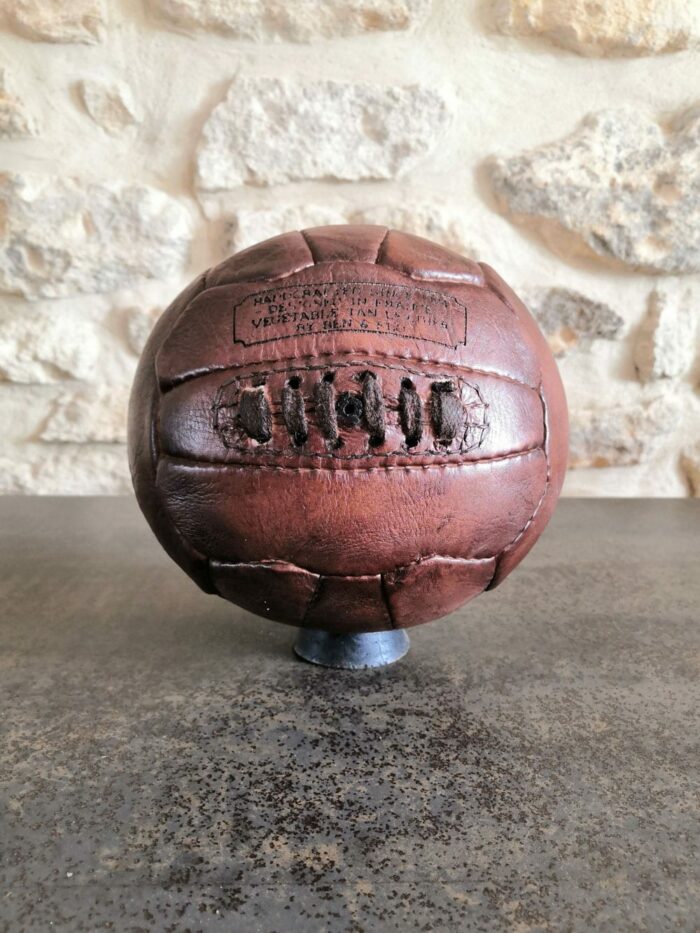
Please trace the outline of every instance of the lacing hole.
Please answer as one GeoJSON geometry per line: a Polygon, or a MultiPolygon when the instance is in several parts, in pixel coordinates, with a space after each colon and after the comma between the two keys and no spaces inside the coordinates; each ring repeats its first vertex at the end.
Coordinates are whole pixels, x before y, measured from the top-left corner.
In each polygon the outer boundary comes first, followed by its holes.
{"type": "Polygon", "coordinates": [[[329,383],[333,383],[335,378],[335,373],[333,372],[326,372],[323,377],[323,381],[329,383]]]}
{"type": "Polygon", "coordinates": [[[358,425],[362,420],[364,412],[364,404],[362,398],[354,393],[344,392],[338,398],[336,404],[336,410],[338,418],[347,425],[354,426],[358,425]]]}
{"type": "Polygon", "coordinates": [[[287,384],[291,389],[298,390],[301,386],[301,378],[298,376],[293,376],[288,379],[287,384]]]}
{"type": "Polygon", "coordinates": [[[434,392],[441,393],[450,393],[455,391],[455,387],[453,381],[445,381],[441,382],[436,382],[432,383],[431,388],[434,392]]]}
{"type": "Polygon", "coordinates": [[[409,378],[403,378],[401,381],[401,388],[409,390],[414,389],[414,385],[413,381],[409,378]]]}

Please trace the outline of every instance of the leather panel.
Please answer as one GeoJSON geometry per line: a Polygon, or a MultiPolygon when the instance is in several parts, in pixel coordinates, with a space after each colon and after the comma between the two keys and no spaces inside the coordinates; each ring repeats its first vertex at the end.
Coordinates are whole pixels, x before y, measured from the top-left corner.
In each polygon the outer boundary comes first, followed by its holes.
{"type": "Polygon", "coordinates": [[[152,530],[165,550],[197,583],[205,592],[212,592],[206,556],[193,548],[166,516],[162,494],[156,480],[158,456],[156,421],[160,403],[160,393],[156,377],[155,354],[175,323],[196,295],[205,288],[205,278],[203,274],[193,281],[160,316],[141,355],[129,401],[128,432],[129,465],[132,481],[138,502],[152,530]]]}
{"type": "Polygon", "coordinates": [[[483,286],[484,282],[482,271],[478,263],[440,246],[429,240],[416,236],[391,230],[385,238],[377,261],[382,264],[415,278],[444,282],[461,282],[483,286]]]}
{"type": "Polygon", "coordinates": [[[252,282],[261,280],[272,281],[288,276],[313,264],[313,258],[302,234],[298,232],[293,232],[274,237],[245,249],[211,269],[207,274],[206,280],[208,288],[244,281],[252,282]]]}
{"type": "Polygon", "coordinates": [[[384,575],[384,588],[390,611],[396,627],[409,627],[446,615],[481,593],[488,586],[497,564],[494,558],[479,560],[464,560],[435,556],[422,559],[408,566],[399,568],[384,575]]]}
{"type": "Polygon", "coordinates": [[[291,275],[278,284],[246,282],[212,288],[195,298],[161,347],[157,357],[158,375],[163,389],[192,376],[216,370],[283,360],[305,360],[319,356],[362,355],[380,358],[388,356],[435,365],[451,365],[489,372],[538,388],[541,370],[530,333],[519,324],[513,311],[490,290],[476,285],[419,281],[381,265],[341,262],[321,264],[291,275]],[[346,307],[362,298],[363,288],[356,283],[381,286],[370,298],[374,303],[387,304],[394,289],[398,299],[421,305],[421,316],[406,319],[400,329],[390,322],[390,333],[361,328],[321,330],[327,325],[322,319],[281,321],[284,313],[298,314],[300,304],[308,302],[312,312],[320,315],[331,306],[338,309],[340,320],[347,319],[346,307]],[[438,325],[447,317],[451,325],[446,330],[438,325]],[[433,322],[424,327],[425,317],[432,312],[433,322]],[[324,290],[330,283],[336,288],[333,295],[324,290]],[[347,296],[340,294],[340,286],[348,286],[347,296]],[[295,332],[306,327],[313,330],[309,333],[295,332]]]}
{"type": "Polygon", "coordinates": [[[464,558],[492,557],[507,547],[525,526],[542,497],[547,469],[542,450],[501,460],[454,466],[376,469],[362,471],[268,468],[193,464],[162,458],[158,470],[158,483],[164,495],[168,515],[194,547],[224,562],[283,560],[317,573],[337,575],[382,573],[413,562],[418,558],[435,554],[464,558]],[[495,507],[510,488],[518,493],[507,497],[505,509],[495,507]]]}
{"type": "Polygon", "coordinates": [[[309,608],[304,621],[305,627],[346,633],[353,632],[388,630],[393,627],[383,595],[380,575],[367,576],[324,576],[320,578],[318,590],[309,608]]]}
{"type": "Polygon", "coordinates": [[[376,262],[380,247],[388,231],[386,227],[365,225],[332,225],[306,229],[302,232],[311,252],[315,263],[330,262],[345,262],[349,261],[371,263],[376,262]]]}
{"type": "Polygon", "coordinates": [[[545,414],[545,445],[548,467],[545,493],[539,506],[523,533],[515,539],[501,556],[490,588],[497,586],[528,553],[544,530],[554,511],[566,473],[568,458],[569,423],[565,391],[557,366],[544,337],[534,319],[522,302],[502,278],[489,266],[482,264],[488,285],[513,309],[532,347],[533,356],[539,360],[541,369],[541,392],[545,414]]]}
{"type": "Polygon", "coordinates": [[[212,583],[221,596],[262,617],[298,626],[302,624],[304,617],[317,589],[319,576],[296,566],[282,561],[259,563],[228,564],[211,560],[210,569],[212,583]]]}

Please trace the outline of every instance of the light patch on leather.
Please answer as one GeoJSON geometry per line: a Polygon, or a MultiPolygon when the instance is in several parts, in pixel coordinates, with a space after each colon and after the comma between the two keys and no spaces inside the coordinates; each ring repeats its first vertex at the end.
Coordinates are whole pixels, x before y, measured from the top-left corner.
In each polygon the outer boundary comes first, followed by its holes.
{"type": "Polygon", "coordinates": [[[366,282],[334,282],[273,287],[248,296],[233,308],[233,341],[247,346],[286,339],[340,332],[375,333],[431,342],[454,348],[466,344],[467,328],[467,307],[451,295],[420,287],[366,282]]]}

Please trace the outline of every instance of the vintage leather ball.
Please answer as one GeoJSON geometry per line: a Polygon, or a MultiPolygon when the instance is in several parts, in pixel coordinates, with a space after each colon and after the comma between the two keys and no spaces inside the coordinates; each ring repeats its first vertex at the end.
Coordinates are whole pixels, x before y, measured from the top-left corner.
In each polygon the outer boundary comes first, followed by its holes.
{"type": "Polygon", "coordinates": [[[373,631],[414,625],[439,617],[502,581],[531,549],[553,512],[565,472],[567,449],[567,407],[556,365],[541,332],[522,303],[493,270],[421,238],[377,226],[329,226],[277,236],[241,252],[197,278],[161,316],[143,352],[131,397],[129,439],[131,471],[139,504],[164,549],[200,586],[260,615],[285,623],[340,632],[373,631]]]}

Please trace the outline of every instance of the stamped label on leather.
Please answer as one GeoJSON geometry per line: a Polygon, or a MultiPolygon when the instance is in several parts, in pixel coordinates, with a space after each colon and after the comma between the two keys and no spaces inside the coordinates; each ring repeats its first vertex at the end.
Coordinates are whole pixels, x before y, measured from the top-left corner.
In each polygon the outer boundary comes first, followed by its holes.
{"type": "Polygon", "coordinates": [[[451,347],[466,343],[467,308],[455,298],[428,289],[410,286],[360,282],[342,282],[273,287],[249,296],[233,308],[233,340],[247,346],[284,339],[337,332],[377,333],[432,342],[451,347]]]}

